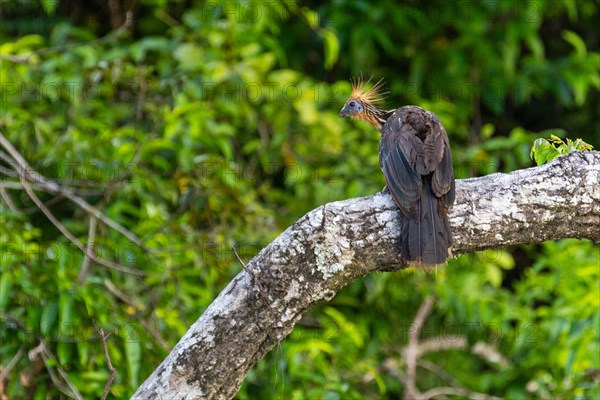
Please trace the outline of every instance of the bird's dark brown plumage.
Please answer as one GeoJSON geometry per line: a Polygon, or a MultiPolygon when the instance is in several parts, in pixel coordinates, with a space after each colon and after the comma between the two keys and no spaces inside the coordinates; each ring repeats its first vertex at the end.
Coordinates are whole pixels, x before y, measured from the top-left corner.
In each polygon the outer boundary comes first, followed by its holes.
{"type": "Polygon", "coordinates": [[[379,150],[380,165],[386,180],[388,188],[396,204],[403,215],[401,231],[401,257],[410,264],[416,266],[429,266],[444,263],[451,254],[452,237],[448,219],[448,212],[454,201],[455,193],[455,184],[448,136],[438,117],[433,113],[416,106],[406,106],[390,111],[378,109],[372,99],[379,99],[380,80],[371,90],[366,90],[367,83],[354,83],[352,95],[340,112],[340,117],[349,116],[367,121],[382,133],[379,150]]]}
{"type": "Polygon", "coordinates": [[[446,132],[435,114],[415,106],[405,106],[394,111],[383,126],[379,152],[380,165],[384,174],[389,190],[404,216],[402,223],[402,242],[401,255],[406,261],[425,264],[442,264],[450,256],[449,249],[452,244],[452,239],[447,214],[454,201],[455,187],[449,142],[446,132]]]}

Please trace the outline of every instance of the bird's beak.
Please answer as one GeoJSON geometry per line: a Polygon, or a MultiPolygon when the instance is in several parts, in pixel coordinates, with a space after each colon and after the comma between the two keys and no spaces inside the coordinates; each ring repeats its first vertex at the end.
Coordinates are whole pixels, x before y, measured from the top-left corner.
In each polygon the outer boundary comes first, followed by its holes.
{"type": "Polygon", "coordinates": [[[348,116],[350,113],[346,106],[345,106],[340,110],[339,115],[339,117],[342,118],[348,116]]]}

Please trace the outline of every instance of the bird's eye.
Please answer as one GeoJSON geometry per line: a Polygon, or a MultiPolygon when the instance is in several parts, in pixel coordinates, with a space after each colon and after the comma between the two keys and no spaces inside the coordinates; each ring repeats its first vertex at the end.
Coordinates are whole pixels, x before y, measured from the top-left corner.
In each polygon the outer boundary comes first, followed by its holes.
{"type": "Polygon", "coordinates": [[[353,107],[357,104],[353,101],[351,101],[349,104],[350,107],[353,107]]]}

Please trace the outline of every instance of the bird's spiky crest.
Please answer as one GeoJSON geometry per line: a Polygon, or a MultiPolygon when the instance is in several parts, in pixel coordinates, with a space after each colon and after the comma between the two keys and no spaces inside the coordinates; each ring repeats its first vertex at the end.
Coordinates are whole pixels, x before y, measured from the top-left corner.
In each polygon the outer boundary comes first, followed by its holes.
{"type": "Polygon", "coordinates": [[[373,78],[373,75],[365,81],[362,77],[352,80],[352,90],[350,98],[359,100],[365,104],[374,106],[381,102],[387,92],[383,91],[384,79],[382,78],[378,81],[369,89],[366,89],[373,78]]]}

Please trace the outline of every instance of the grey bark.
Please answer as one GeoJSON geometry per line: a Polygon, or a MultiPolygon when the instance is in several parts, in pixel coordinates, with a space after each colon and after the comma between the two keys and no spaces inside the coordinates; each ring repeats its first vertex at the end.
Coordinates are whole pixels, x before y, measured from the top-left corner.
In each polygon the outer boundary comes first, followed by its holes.
{"type": "MultiPolygon", "coordinates": [[[[341,288],[356,279],[372,271],[391,271],[405,267],[399,260],[399,212],[388,193],[378,193],[371,196],[329,203],[307,213],[252,259],[247,266],[250,273],[243,271],[236,276],[192,326],[167,357],[133,395],[132,399],[217,399],[233,397],[251,367],[289,334],[302,315],[316,303],[331,300],[341,288]]],[[[600,244],[600,152],[576,152],[539,167],[457,181],[456,202],[449,216],[455,242],[453,253],[458,255],[474,251],[566,238],[586,238],[600,244]]]]}

